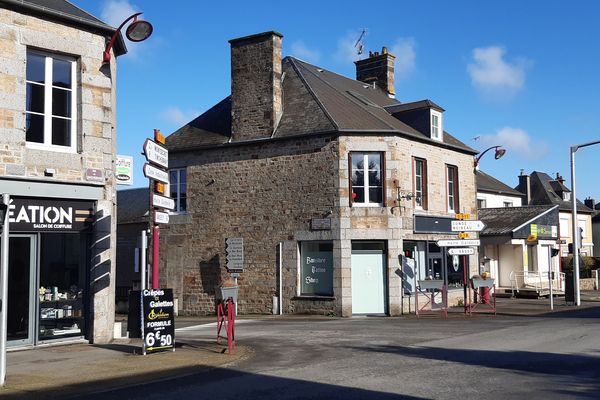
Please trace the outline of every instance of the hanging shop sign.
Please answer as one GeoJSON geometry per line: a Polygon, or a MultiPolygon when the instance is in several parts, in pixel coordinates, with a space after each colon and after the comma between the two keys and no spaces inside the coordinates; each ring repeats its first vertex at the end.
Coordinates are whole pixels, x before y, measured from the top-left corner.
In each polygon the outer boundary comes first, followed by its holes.
{"type": "Polygon", "coordinates": [[[75,231],[79,231],[84,230],[90,227],[94,220],[94,202],[88,201],[53,199],[27,198],[11,197],[8,211],[11,231],[16,232],[27,232],[50,231],[54,232],[75,231]]]}
{"type": "Polygon", "coordinates": [[[148,289],[141,291],[141,316],[143,347],[143,354],[167,350],[174,350],[175,342],[174,311],[174,306],[173,293],[172,289],[148,289]]]}

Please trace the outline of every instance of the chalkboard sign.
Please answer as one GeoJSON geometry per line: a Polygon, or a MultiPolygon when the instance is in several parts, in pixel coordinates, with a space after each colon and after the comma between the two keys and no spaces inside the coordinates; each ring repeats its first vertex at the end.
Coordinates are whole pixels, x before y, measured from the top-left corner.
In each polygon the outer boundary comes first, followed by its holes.
{"type": "Polygon", "coordinates": [[[149,289],[141,291],[141,321],[142,327],[143,349],[143,354],[172,349],[174,351],[175,340],[174,315],[174,308],[173,293],[172,289],[149,289]]]}

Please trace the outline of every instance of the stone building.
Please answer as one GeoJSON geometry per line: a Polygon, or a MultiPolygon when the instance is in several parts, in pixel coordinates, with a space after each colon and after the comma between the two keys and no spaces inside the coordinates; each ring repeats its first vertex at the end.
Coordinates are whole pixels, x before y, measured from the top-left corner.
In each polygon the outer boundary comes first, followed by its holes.
{"type": "Polygon", "coordinates": [[[124,41],[119,34],[109,63],[103,63],[103,50],[115,29],[66,1],[2,0],[0,6],[0,192],[10,194],[8,325],[8,343],[14,347],[85,338],[98,344],[113,339],[115,244],[115,178],[113,174],[116,144],[115,89],[116,56],[126,53],[124,41]]]}
{"type": "MultiPolygon", "coordinates": [[[[393,82],[395,57],[384,49],[356,63],[358,80],[352,80],[292,57],[281,58],[281,33],[267,32],[231,40],[231,95],[167,137],[171,178],[170,193],[177,203],[176,211],[161,229],[160,285],[173,288],[183,315],[213,314],[216,289],[226,277],[226,238],[243,238],[243,269],[239,278],[239,313],[272,313],[282,299],[282,313],[313,313],[349,316],[359,314],[399,315],[409,303],[404,297],[411,294],[414,278],[439,277],[458,289],[463,279],[464,259],[448,255],[445,247],[437,247],[436,240],[458,238],[449,226],[456,213],[477,213],[473,157],[477,152],[443,130],[443,108],[428,100],[406,103],[396,100],[393,82]],[[401,272],[403,255],[415,259],[415,271],[401,272]]],[[[476,254],[467,261],[467,268],[476,272],[478,263],[476,254]]]]}

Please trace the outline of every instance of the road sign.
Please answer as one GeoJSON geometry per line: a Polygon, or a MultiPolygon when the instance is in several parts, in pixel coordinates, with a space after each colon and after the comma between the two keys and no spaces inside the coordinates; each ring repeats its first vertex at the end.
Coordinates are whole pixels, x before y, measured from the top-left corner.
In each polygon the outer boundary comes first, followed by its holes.
{"type": "Polygon", "coordinates": [[[471,255],[475,253],[475,251],[473,247],[463,247],[461,248],[452,248],[448,249],[448,254],[451,255],[471,255]]]}
{"type": "Polygon", "coordinates": [[[451,223],[451,230],[454,232],[478,232],[484,229],[485,225],[482,221],[478,220],[452,220],[451,223]]]}
{"type": "Polygon", "coordinates": [[[167,172],[153,166],[147,163],[146,163],[143,168],[144,176],[164,183],[169,183],[169,176],[167,172]]]}
{"type": "Polygon", "coordinates": [[[169,222],[169,214],[164,212],[156,211],[154,213],[154,222],[158,224],[168,224],[169,222]]]}
{"type": "Polygon", "coordinates": [[[243,270],[243,238],[226,238],[226,266],[228,270],[243,270]]]}
{"type": "Polygon", "coordinates": [[[152,196],[152,206],[172,210],[175,208],[175,201],[171,198],[159,195],[153,193],[152,196]]]}
{"type": "Polygon", "coordinates": [[[473,246],[479,246],[480,244],[480,240],[478,239],[466,239],[464,240],[439,240],[436,242],[438,246],[443,247],[452,247],[454,246],[459,247],[464,246],[462,247],[473,246]]]}
{"type": "Polygon", "coordinates": [[[156,164],[165,168],[168,168],[168,150],[165,148],[157,144],[153,141],[149,139],[146,139],[143,146],[143,151],[146,158],[149,162],[156,164]]]}

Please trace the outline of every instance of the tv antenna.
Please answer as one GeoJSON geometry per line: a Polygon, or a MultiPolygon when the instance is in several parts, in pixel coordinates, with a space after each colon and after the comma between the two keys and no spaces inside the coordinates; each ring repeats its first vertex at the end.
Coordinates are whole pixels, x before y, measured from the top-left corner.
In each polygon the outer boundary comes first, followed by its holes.
{"type": "Polygon", "coordinates": [[[364,45],[363,40],[366,35],[367,31],[367,29],[365,28],[363,28],[359,37],[356,42],[354,46],[357,50],[357,55],[361,55],[363,53],[364,49],[364,45]]]}

